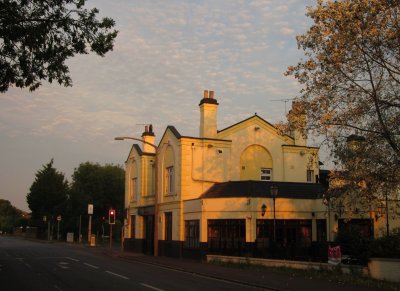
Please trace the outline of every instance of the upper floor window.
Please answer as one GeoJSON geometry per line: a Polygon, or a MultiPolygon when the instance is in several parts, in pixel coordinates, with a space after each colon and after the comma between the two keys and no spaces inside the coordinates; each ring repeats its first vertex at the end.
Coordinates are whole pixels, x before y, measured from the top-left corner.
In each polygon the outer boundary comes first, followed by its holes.
{"type": "Polygon", "coordinates": [[[272,169],[268,168],[261,168],[260,179],[263,181],[268,181],[272,180],[272,169]]]}
{"type": "Polygon", "coordinates": [[[132,201],[136,200],[138,193],[138,181],[137,177],[133,177],[135,178],[132,178],[132,184],[131,201],[132,201]]]}
{"type": "Polygon", "coordinates": [[[315,182],[314,177],[314,171],[312,170],[307,170],[307,182],[311,182],[311,183],[315,182]]]}
{"type": "Polygon", "coordinates": [[[172,166],[170,166],[166,168],[165,175],[165,192],[166,194],[170,194],[174,193],[174,167],[172,166]]]}

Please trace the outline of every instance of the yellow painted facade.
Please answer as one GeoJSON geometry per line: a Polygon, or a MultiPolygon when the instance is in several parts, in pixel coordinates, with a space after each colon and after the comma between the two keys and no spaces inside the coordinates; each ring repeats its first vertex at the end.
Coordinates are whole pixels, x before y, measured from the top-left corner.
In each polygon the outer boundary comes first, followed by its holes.
{"type": "MultiPolygon", "coordinates": [[[[239,219],[245,221],[245,241],[251,243],[257,241],[257,220],[273,219],[273,199],[267,195],[242,195],[207,198],[203,196],[213,186],[232,181],[258,181],[286,183],[293,185],[316,184],[320,176],[319,161],[319,148],[306,146],[306,137],[297,133],[293,137],[281,134],[273,125],[256,115],[217,132],[217,115],[218,105],[212,91],[206,93],[199,106],[200,116],[199,137],[181,136],[173,126],[168,126],[158,144],[157,149],[146,144],[133,146],[126,161],[125,206],[131,219],[125,229],[125,238],[130,239],[144,239],[149,235],[147,230],[150,226],[148,216],[155,216],[154,223],[158,224],[158,241],[170,239],[168,232],[172,234],[172,241],[185,242],[185,221],[199,221],[199,242],[208,243],[208,221],[222,219],[239,219]],[[158,213],[154,213],[155,196],[157,193],[158,213]],[[167,221],[172,215],[172,231],[166,225],[167,221]],[[261,213],[264,204],[266,213],[261,213]]],[[[312,241],[318,240],[317,221],[326,221],[326,231],[325,238],[329,241],[334,239],[338,229],[338,218],[335,209],[329,209],[323,202],[322,194],[312,198],[302,197],[296,198],[294,193],[289,199],[280,193],[275,200],[275,220],[307,220],[311,222],[312,241]]],[[[374,222],[375,233],[379,233],[384,225],[384,219],[374,222]]],[[[145,141],[153,143],[155,135],[151,133],[142,135],[145,141]]],[[[359,218],[368,218],[369,214],[363,213],[359,218]]],[[[399,222],[391,221],[393,226],[399,222]]]]}

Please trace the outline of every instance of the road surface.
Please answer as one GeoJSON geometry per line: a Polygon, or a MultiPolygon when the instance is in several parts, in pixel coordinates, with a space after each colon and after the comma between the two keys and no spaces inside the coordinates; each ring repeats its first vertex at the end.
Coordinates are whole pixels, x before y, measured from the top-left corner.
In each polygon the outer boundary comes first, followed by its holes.
{"type": "Polygon", "coordinates": [[[86,247],[77,247],[69,246],[63,243],[48,243],[28,240],[7,236],[0,236],[0,290],[4,291],[19,290],[17,291],[28,290],[33,291],[38,290],[113,290],[198,290],[261,290],[253,287],[205,276],[200,276],[192,273],[175,270],[160,266],[151,265],[135,261],[128,261],[105,255],[100,252],[96,252],[86,247]]]}

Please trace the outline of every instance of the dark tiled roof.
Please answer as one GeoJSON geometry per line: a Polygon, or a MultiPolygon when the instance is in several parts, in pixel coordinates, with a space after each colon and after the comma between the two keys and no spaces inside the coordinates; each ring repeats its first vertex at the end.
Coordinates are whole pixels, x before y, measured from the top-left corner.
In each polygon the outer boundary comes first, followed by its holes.
{"type": "Polygon", "coordinates": [[[217,183],[210,188],[209,190],[202,194],[201,198],[222,198],[245,197],[272,197],[271,194],[270,187],[275,184],[278,188],[278,194],[277,198],[308,199],[315,199],[322,198],[323,193],[325,193],[326,189],[323,185],[319,184],[311,183],[280,182],[261,181],[228,181],[230,182],[217,183]]]}

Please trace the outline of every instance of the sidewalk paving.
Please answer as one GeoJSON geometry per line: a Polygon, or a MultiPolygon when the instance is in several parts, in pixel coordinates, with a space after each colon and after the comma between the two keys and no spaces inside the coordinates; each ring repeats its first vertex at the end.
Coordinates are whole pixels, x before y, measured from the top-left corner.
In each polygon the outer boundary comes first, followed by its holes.
{"type": "Polygon", "coordinates": [[[352,290],[384,290],[382,289],[365,286],[356,286],[345,283],[332,282],[327,279],[319,278],[306,278],[294,275],[289,272],[275,272],[274,270],[250,268],[230,267],[218,265],[182,258],[173,258],[161,256],[157,257],[145,255],[140,253],[127,252],[123,252],[114,248],[112,249],[104,249],[103,253],[126,260],[148,264],[175,270],[181,272],[187,272],[200,276],[210,277],[219,280],[224,280],[237,283],[270,290],[305,290],[309,291],[318,290],[339,290],[343,291],[352,290]]]}

